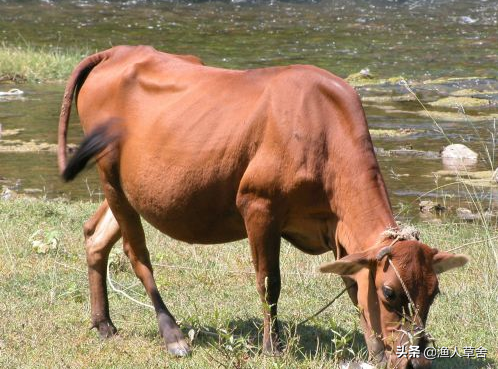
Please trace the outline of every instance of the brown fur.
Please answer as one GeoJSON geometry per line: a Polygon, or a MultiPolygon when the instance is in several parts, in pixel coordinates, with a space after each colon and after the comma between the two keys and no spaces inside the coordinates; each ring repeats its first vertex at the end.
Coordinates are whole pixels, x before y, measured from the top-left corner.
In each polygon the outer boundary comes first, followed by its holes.
{"type": "MultiPolygon", "coordinates": [[[[69,111],[75,89],[80,88],[76,106],[85,132],[90,135],[103,122],[113,121],[113,133],[120,139],[109,143],[97,161],[106,201],[85,227],[93,323],[105,337],[116,332],[109,316],[105,290],[105,265],[112,246],[122,234],[124,247],[136,274],[143,283],[157,311],[160,331],[170,352],[181,355],[189,350],[174,319],[158,294],[140,221],[140,215],[159,230],[183,242],[217,244],[249,237],[261,301],[271,309],[264,309],[264,350],[279,351],[278,325],[275,323],[280,292],[279,251],[282,236],[298,248],[313,255],[333,250],[340,257],[363,252],[362,257],[370,257],[371,250],[383,246],[382,231],[396,226],[383,180],[374,153],[363,110],[355,89],[329,72],[305,65],[238,71],[203,66],[199,59],[162,53],[149,47],[124,47],[123,45],[86,58],[75,70],[67,86],[59,126],[59,165],[62,172],[66,168],[66,134],[69,111]],[[99,236],[94,238],[95,231],[101,225],[99,236]]],[[[370,338],[371,331],[383,340],[393,332],[388,326],[394,317],[379,307],[376,284],[393,279],[385,259],[377,263],[372,250],[372,260],[364,261],[354,276],[344,274],[345,278],[357,282],[350,294],[366,313],[362,320],[370,351],[384,359],[384,348],[370,338]]],[[[399,262],[405,278],[417,299],[425,307],[435,288],[429,248],[417,242],[393,247],[392,261],[399,262]],[[418,286],[414,278],[432,281],[418,286]]]]}

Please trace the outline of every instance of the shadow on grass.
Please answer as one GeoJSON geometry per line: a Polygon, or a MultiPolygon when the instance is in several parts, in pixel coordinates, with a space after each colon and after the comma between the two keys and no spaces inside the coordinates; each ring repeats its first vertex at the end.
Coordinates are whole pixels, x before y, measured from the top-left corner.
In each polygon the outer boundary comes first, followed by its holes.
{"type": "MultiPolygon", "coordinates": [[[[318,353],[331,358],[336,358],[338,353],[336,350],[343,350],[339,356],[347,358],[351,358],[354,355],[346,350],[350,346],[355,354],[362,351],[366,353],[366,345],[363,334],[358,330],[352,331],[348,331],[335,327],[335,334],[332,330],[319,328],[310,323],[294,325],[295,323],[284,321],[280,321],[280,331],[286,352],[297,360],[303,360],[314,356],[318,353]],[[340,344],[336,346],[334,339],[337,341],[346,339],[344,346],[340,344]]],[[[236,320],[230,321],[224,329],[230,333],[226,334],[222,334],[218,337],[211,335],[206,335],[201,332],[193,345],[216,347],[226,341],[231,336],[240,338],[250,346],[254,347],[254,352],[260,353],[263,345],[262,340],[262,330],[263,322],[259,319],[247,319],[243,320],[236,320]]],[[[203,329],[213,333],[220,332],[220,328],[216,328],[204,325],[203,329]]]]}
{"type": "MultiPolygon", "coordinates": [[[[353,353],[336,352],[342,348],[335,345],[334,341],[343,337],[347,337],[346,344],[347,348],[351,348],[358,358],[358,352],[363,359],[367,358],[366,345],[363,334],[360,330],[348,331],[335,327],[335,333],[330,329],[324,329],[309,323],[296,325],[288,321],[280,321],[281,336],[285,347],[288,348],[287,353],[299,361],[315,356],[317,352],[334,361],[339,357],[346,359],[353,359],[353,353]]],[[[194,346],[215,347],[227,341],[227,337],[231,336],[240,338],[254,348],[253,353],[261,353],[262,343],[262,330],[263,322],[259,319],[231,320],[225,328],[227,335],[216,337],[212,335],[201,334],[196,338],[194,346]]],[[[433,361],[433,369],[471,369],[496,368],[497,361],[490,359],[472,359],[455,357],[453,358],[439,358],[433,361]]],[[[218,327],[203,327],[212,333],[220,332],[218,327]]]]}

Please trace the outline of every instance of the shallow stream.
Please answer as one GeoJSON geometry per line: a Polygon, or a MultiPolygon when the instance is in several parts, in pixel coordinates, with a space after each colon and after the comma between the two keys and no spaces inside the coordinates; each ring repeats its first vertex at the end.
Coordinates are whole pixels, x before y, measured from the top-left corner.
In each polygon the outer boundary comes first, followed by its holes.
{"type": "MultiPolygon", "coordinates": [[[[164,51],[199,55],[207,64],[228,68],[249,68],[296,63],[314,64],[343,77],[362,71],[363,77],[355,82],[362,98],[376,147],[385,150],[405,148],[426,152],[416,156],[401,152],[378,156],[395,210],[408,214],[417,214],[419,196],[456,207],[468,204],[471,196],[483,200],[484,208],[495,206],[496,189],[490,183],[483,186],[449,185],[456,178],[434,173],[447,168],[436,154],[449,142],[463,143],[479,153],[479,161],[466,170],[478,171],[495,169],[495,122],[498,116],[498,62],[497,1],[435,1],[294,1],[278,2],[90,1],[0,1],[0,42],[10,45],[48,46],[92,52],[120,44],[148,44],[164,51]],[[461,93],[469,100],[456,99],[461,106],[432,106],[432,102],[461,93]],[[419,102],[400,79],[401,75],[417,96],[419,102]],[[428,109],[439,126],[427,115],[422,104],[428,109]]],[[[64,196],[73,199],[99,199],[99,188],[94,169],[86,172],[69,185],[62,184],[57,175],[55,152],[50,144],[55,144],[58,116],[64,87],[62,83],[0,84],[0,92],[16,88],[24,91],[22,95],[0,96],[0,123],[4,131],[17,134],[3,135],[0,141],[0,183],[18,192],[50,197],[64,196]],[[40,142],[45,144],[43,151],[38,151],[40,142]]],[[[70,142],[77,143],[83,135],[74,116],[69,131],[70,142]]]]}

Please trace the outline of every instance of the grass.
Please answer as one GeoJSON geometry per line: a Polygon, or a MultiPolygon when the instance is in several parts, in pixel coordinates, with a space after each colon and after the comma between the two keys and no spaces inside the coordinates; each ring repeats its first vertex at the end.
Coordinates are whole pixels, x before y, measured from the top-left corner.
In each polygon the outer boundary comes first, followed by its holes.
{"type": "Polygon", "coordinates": [[[0,44],[0,81],[31,82],[66,80],[74,68],[81,60],[85,56],[89,54],[89,50],[82,50],[51,47],[36,47],[28,45],[18,46],[12,46],[5,44],[0,44]]]}
{"type": "MultiPolygon", "coordinates": [[[[118,337],[101,341],[94,330],[90,330],[88,287],[81,224],[95,211],[97,204],[86,202],[71,203],[21,198],[0,203],[0,368],[60,367],[83,368],[138,368],[153,367],[188,368],[335,368],[343,357],[361,359],[367,356],[355,308],[347,296],[342,296],[326,311],[308,323],[296,324],[319,309],[343,288],[339,277],[316,274],[315,269],[321,261],[331,258],[330,254],[318,257],[306,255],[285,243],[282,252],[283,286],[279,308],[287,349],[282,357],[274,358],[261,355],[261,308],[255,286],[247,240],[225,245],[187,245],[164,236],[147,225],[146,233],[159,288],[166,302],[187,333],[193,337],[194,352],[189,358],[175,359],[168,356],[161,344],[153,312],[115,293],[110,291],[111,316],[119,330],[118,337]],[[219,336],[205,335],[204,331],[217,332],[219,336]]],[[[496,244],[489,241],[467,245],[458,252],[466,252],[473,260],[465,268],[443,274],[440,279],[441,294],[433,304],[427,329],[436,339],[438,345],[447,347],[482,346],[488,349],[487,360],[437,359],[434,368],[495,368],[497,364],[498,282],[496,244]]],[[[450,223],[437,225],[421,223],[416,226],[421,230],[423,241],[442,250],[448,250],[468,242],[495,236],[496,230],[477,224],[450,223]]],[[[140,301],[150,303],[117,245],[112,254],[111,274],[115,285],[140,301]]]]}

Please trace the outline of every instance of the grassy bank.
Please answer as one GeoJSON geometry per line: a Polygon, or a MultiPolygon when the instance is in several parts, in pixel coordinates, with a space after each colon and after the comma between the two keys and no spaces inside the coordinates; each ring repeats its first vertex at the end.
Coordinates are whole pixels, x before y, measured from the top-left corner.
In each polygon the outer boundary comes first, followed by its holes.
{"type": "MultiPolygon", "coordinates": [[[[279,309],[288,349],[281,358],[271,358],[260,354],[261,324],[260,304],[255,287],[247,240],[225,245],[201,246],[184,244],[168,238],[147,226],[146,233],[159,286],[165,301],[184,327],[194,327],[194,353],[186,359],[171,359],[162,348],[153,313],[116,293],[110,292],[111,315],[121,334],[109,340],[101,341],[94,330],[90,331],[88,291],[81,226],[96,208],[96,204],[52,202],[39,200],[17,199],[0,203],[0,367],[11,368],[54,367],[89,368],[143,368],[147,367],[192,368],[230,367],[237,368],[335,368],[342,357],[365,358],[364,344],[355,309],[347,297],[343,296],[321,315],[306,324],[295,324],[316,311],[341,290],[342,284],[338,277],[316,274],[317,264],[333,255],[307,256],[285,243],[282,252],[283,289],[279,309]],[[219,337],[203,334],[200,330],[220,333],[219,337]]],[[[496,267],[496,246],[487,242],[467,245],[459,251],[471,256],[472,262],[463,269],[442,274],[440,282],[441,294],[433,305],[427,330],[437,339],[437,345],[450,347],[483,346],[488,349],[488,360],[437,359],[434,368],[495,368],[498,361],[497,348],[498,304],[497,300],[498,278],[496,267]]],[[[493,237],[495,232],[478,225],[462,224],[418,224],[425,242],[442,250],[448,250],[464,243],[485,238],[487,230],[493,237]]],[[[116,286],[140,301],[149,303],[142,288],[117,246],[112,255],[111,274],[116,286]]]]}
{"type": "Polygon", "coordinates": [[[77,64],[82,58],[90,53],[88,50],[66,49],[44,47],[40,48],[27,45],[18,47],[2,44],[0,47],[0,81],[32,82],[65,80],[77,64]]]}

